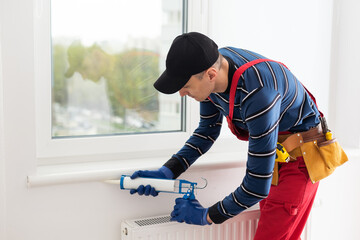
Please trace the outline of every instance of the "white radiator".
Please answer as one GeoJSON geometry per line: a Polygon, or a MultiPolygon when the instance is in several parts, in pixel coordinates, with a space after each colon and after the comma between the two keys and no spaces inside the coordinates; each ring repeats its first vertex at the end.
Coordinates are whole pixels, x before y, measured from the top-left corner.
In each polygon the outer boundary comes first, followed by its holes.
{"type": "Polygon", "coordinates": [[[140,219],[123,221],[121,225],[121,240],[252,240],[254,237],[260,215],[260,210],[253,210],[251,211],[246,211],[220,225],[200,226],[189,225],[184,223],[171,222],[169,216],[163,216],[140,219]]]}

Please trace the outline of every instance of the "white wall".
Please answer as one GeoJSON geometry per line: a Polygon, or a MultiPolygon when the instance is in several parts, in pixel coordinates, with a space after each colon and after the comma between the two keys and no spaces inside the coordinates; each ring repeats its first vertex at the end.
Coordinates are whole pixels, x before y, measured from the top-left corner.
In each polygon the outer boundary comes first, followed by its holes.
{"type": "MultiPolygon", "coordinates": [[[[35,142],[35,83],[33,67],[33,30],[32,1],[24,0],[0,1],[0,32],[1,36],[0,51],[2,70],[0,101],[0,182],[0,238],[8,240],[58,240],[62,239],[113,240],[120,238],[120,222],[124,219],[170,213],[175,196],[163,194],[155,198],[132,196],[114,186],[98,182],[90,182],[31,188],[26,187],[26,175],[36,173],[35,142]],[[21,39],[31,39],[26,42],[21,39]]],[[[217,1],[212,0],[209,5],[211,10],[208,33],[222,46],[231,45],[247,48],[286,63],[317,97],[319,104],[324,112],[329,112],[332,107],[329,103],[329,78],[335,86],[339,80],[329,68],[336,65],[340,71],[347,66],[349,58],[359,61],[352,53],[352,49],[359,50],[357,45],[358,33],[353,31],[352,23],[359,22],[360,17],[355,14],[360,9],[360,3],[353,1],[335,1],[338,25],[334,29],[342,33],[336,44],[331,44],[331,36],[338,36],[337,32],[331,35],[332,21],[332,1],[320,0],[291,1],[281,0],[273,0],[240,1],[230,0],[217,1]],[[339,53],[339,61],[335,63],[330,60],[330,53],[339,53]]],[[[347,236],[340,239],[359,239],[359,231],[354,225],[360,212],[356,202],[360,195],[357,187],[360,182],[357,172],[358,166],[354,158],[349,163],[321,184],[319,192],[319,205],[313,212],[313,239],[339,239],[345,228],[347,236]],[[339,221],[343,216],[353,220],[339,221]],[[323,231],[327,232],[325,237],[319,237],[323,231]],[[343,209],[352,211],[346,213],[343,209]],[[335,228],[339,223],[341,227],[335,228]]],[[[194,176],[202,175],[209,180],[209,186],[197,194],[204,206],[209,206],[233,190],[241,180],[244,169],[203,170],[195,170],[185,174],[184,178],[200,180],[194,176]]],[[[340,98],[342,102],[351,106],[355,99],[340,98]]],[[[355,69],[345,79],[356,79],[355,69]]],[[[341,93],[345,93],[350,90],[346,88],[341,93]]],[[[205,156],[201,161],[207,161],[205,156]]]]}
{"type": "Polygon", "coordinates": [[[358,73],[360,64],[360,30],[359,26],[360,18],[359,14],[360,8],[360,2],[355,0],[348,0],[344,1],[336,0],[334,7],[334,14],[332,42],[331,69],[331,82],[330,103],[332,107],[330,114],[331,119],[334,123],[334,129],[337,133],[337,137],[348,146],[358,148],[360,147],[360,127],[359,123],[360,113],[360,109],[358,106],[358,98],[360,90],[360,78],[358,73]]]}
{"type": "MultiPolygon", "coordinates": [[[[3,134],[1,134],[4,130],[3,123],[3,116],[2,118],[3,110],[3,86],[2,65],[2,57],[1,59],[2,53],[2,46],[0,41],[0,240],[1,239],[5,239],[5,232],[6,210],[5,198],[6,194],[5,185],[5,169],[4,148],[4,139],[3,134]]],[[[1,0],[0,3],[0,17],[2,14],[1,9],[3,9],[2,2],[1,0]]],[[[0,22],[0,36],[2,36],[2,30],[1,19],[0,22]]]]}

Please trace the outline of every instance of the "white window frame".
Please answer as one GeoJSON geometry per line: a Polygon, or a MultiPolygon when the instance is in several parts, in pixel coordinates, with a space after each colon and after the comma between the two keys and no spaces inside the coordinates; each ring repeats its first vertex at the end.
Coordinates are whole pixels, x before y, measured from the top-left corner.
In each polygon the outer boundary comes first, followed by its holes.
{"type": "MultiPolygon", "coordinates": [[[[186,116],[184,132],[170,132],[150,134],[142,134],[73,138],[61,138],[53,139],[51,135],[51,67],[50,16],[50,0],[36,0],[34,4],[34,63],[36,123],[36,173],[28,176],[28,186],[34,186],[72,182],[95,181],[117,178],[122,174],[129,174],[135,170],[142,169],[155,169],[160,167],[175,153],[180,149],[198,126],[199,118],[199,103],[192,99],[186,98],[186,116]]],[[[225,132],[216,142],[214,147],[206,155],[206,161],[198,162],[191,169],[210,169],[231,168],[244,166],[246,158],[246,144],[239,145],[239,141],[225,132]]],[[[200,0],[198,1],[187,1],[187,32],[196,31],[208,34],[209,11],[209,0],[200,0]]]]}

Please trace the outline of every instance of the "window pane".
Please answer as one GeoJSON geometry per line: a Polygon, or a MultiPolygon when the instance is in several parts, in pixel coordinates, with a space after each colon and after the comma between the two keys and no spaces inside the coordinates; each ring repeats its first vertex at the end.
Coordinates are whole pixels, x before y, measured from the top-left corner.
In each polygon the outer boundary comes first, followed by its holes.
{"type": "Polygon", "coordinates": [[[183,32],[183,0],[51,0],[52,63],[52,137],[67,137],[97,135],[106,135],[130,133],[142,133],[183,130],[183,106],[180,96],[159,94],[153,87],[153,83],[165,68],[165,58],[172,41],[175,37],[183,32]]]}

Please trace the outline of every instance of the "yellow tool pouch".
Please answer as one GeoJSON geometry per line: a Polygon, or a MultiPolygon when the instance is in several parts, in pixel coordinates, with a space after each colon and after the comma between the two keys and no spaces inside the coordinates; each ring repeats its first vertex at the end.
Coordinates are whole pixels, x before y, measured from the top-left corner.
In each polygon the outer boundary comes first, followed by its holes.
{"type": "Polygon", "coordinates": [[[314,183],[332,174],[337,167],[348,161],[348,158],[340,145],[335,138],[330,140],[319,142],[316,140],[304,143],[300,146],[301,150],[311,181],[314,183]]]}
{"type": "MultiPolygon", "coordinates": [[[[299,157],[303,157],[305,163],[309,174],[310,180],[314,183],[332,174],[337,167],[348,161],[348,158],[340,145],[336,139],[331,137],[333,136],[327,132],[324,135],[321,124],[320,125],[305,132],[287,135],[279,135],[278,139],[289,153],[290,157],[290,161],[295,160],[299,157]]],[[[273,174],[272,185],[278,185],[278,167],[279,163],[275,161],[275,165],[273,174]]]]}

